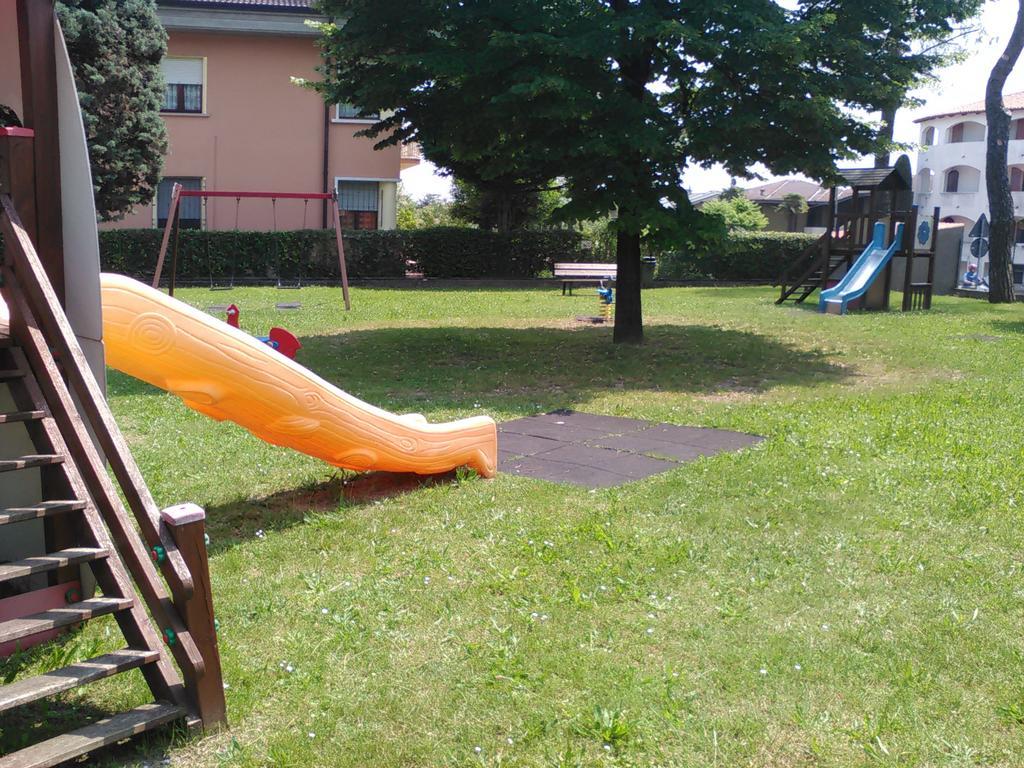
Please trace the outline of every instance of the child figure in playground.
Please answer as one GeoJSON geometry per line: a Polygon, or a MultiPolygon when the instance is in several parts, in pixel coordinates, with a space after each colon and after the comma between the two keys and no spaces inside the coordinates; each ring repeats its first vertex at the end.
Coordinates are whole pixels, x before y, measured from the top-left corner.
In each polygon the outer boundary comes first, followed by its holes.
{"type": "Polygon", "coordinates": [[[978,265],[975,263],[970,263],[966,272],[963,277],[963,283],[965,287],[974,288],[988,287],[987,280],[981,277],[978,271],[978,265]]]}

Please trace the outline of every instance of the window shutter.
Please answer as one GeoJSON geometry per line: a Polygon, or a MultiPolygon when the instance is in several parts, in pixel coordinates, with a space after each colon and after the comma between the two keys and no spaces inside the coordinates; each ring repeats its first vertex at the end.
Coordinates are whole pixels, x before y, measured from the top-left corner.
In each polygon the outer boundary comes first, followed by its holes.
{"type": "Polygon", "coordinates": [[[161,67],[166,84],[203,85],[203,59],[187,59],[165,58],[161,63],[161,67]]]}

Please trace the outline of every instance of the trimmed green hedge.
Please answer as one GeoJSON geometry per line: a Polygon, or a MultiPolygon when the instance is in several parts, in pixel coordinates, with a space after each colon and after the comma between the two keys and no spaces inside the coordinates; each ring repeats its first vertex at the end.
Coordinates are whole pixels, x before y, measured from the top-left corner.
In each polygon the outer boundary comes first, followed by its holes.
{"type": "Polygon", "coordinates": [[[683,251],[667,252],[659,255],[658,278],[674,280],[703,279],[730,281],[772,281],[808,247],[818,239],[817,235],[798,233],[772,232],[731,232],[719,248],[702,251],[683,251]]]}
{"type": "MultiPolygon", "coordinates": [[[[179,238],[177,276],[179,280],[225,282],[233,276],[240,280],[294,280],[338,280],[340,275],[334,232],[330,230],[306,230],[282,232],[250,232],[182,230],[179,238]]],[[[400,277],[405,275],[403,233],[391,231],[354,231],[344,233],[347,269],[350,277],[400,277]]],[[[148,279],[152,277],[162,238],[161,229],[105,230],[100,233],[101,262],[103,270],[148,279]]],[[[174,245],[172,235],[164,271],[168,276],[174,245]]]]}
{"type": "MultiPolygon", "coordinates": [[[[578,260],[583,257],[580,234],[570,230],[524,231],[502,234],[467,228],[442,227],[426,229],[397,231],[352,231],[343,233],[347,267],[350,278],[404,277],[409,262],[431,278],[529,278],[551,269],[552,262],[578,260]]],[[[238,280],[340,280],[334,232],[330,230],[309,230],[282,232],[182,231],[178,246],[178,280],[226,282],[233,276],[238,280]]],[[[152,277],[162,237],[161,229],[107,230],[100,232],[102,269],[145,279],[152,277]]],[[[169,275],[172,241],[164,274],[169,275]]]]}
{"type": "Polygon", "coordinates": [[[551,270],[554,262],[579,260],[583,241],[577,232],[566,230],[526,230],[503,234],[467,228],[440,227],[428,229],[408,231],[408,256],[428,278],[530,278],[551,270]]]}

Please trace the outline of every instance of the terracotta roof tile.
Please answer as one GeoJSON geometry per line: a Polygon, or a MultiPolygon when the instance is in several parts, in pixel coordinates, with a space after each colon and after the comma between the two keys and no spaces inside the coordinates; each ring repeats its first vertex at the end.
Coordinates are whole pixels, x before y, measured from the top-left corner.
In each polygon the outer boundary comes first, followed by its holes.
{"type": "MultiPolygon", "coordinates": [[[[797,179],[779,179],[768,183],[743,190],[745,197],[752,201],[764,203],[781,203],[788,194],[798,194],[805,198],[810,205],[827,204],[829,199],[830,189],[817,184],[797,179]]],[[[695,206],[720,196],[720,192],[698,194],[691,195],[691,201],[695,206]]],[[[844,187],[840,189],[838,197],[842,199],[850,195],[850,190],[844,187]]]]}
{"type": "MultiPolygon", "coordinates": [[[[959,115],[982,114],[985,112],[985,102],[982,100],[967,104],[953,110],[941,113],[921,117],[914,120],[915,124],[935,119],[959,115]]],[[[1024,110],[1024,91],[1004,94],[1003,99],[1005,108],[1010,111],[1024,110]]]]}

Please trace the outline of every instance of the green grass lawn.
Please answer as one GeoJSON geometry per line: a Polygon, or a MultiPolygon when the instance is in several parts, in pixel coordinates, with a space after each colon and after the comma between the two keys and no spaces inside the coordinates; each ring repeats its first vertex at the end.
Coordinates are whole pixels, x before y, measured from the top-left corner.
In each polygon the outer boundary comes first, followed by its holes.
{"type": "MultiPolygon", "coordinates": [[[[298,292],[181,290],[180,297],[201,308],[234,300],[250,333],[284,324],[304,341],[297,360],[349,392],[389,410],[421,412],[433,421],[484,413],[501,420],[561,408],[752,432],[768,439],[753,449],[706,459],[617,489],[594,491],[503,475],[494,480],[464,479],[369,501],[343,498],[345,473],[189,411],[168,395],[114,372],[109,381],[110,402],[160,505],[193,500],[208,510],[213,575],[231,731],[199,739],[163,735],[107,759],[114,763],[202,766],[1021,766],[1024,762],[1024,555],[1021,546],[1024,463],[1024,307],[939,297],[932,312],[821,316],[807,308],[775,307],[764,289],[660,289],[644,292],[648,342],[640,347],[612,346],[609,329],[579,326],[572,318],[597,311],[594,296],[563,297],[553,290],[353,290],[353,311],[341,310],[340,291],[310,288],[298,292]],[[299,312],[274,311],[275,301],[301,300],[299,312]]],[[[129,691],[121,681],[99,684],[52,706],[79,713],[138,703],[148,695],[139,678],[129,691]]],[[[27,661],[24,671],[117,644],[111,624],[100,623],[27,661]]]]}

